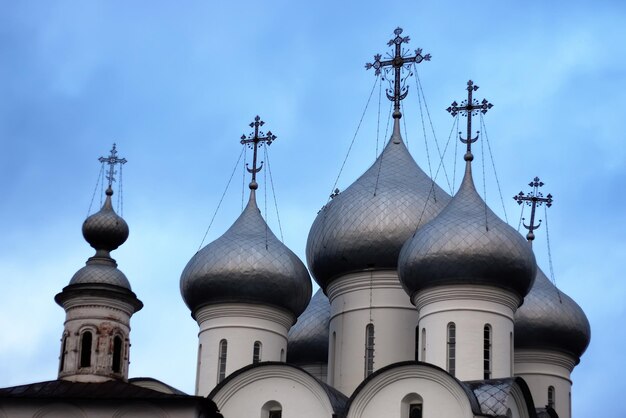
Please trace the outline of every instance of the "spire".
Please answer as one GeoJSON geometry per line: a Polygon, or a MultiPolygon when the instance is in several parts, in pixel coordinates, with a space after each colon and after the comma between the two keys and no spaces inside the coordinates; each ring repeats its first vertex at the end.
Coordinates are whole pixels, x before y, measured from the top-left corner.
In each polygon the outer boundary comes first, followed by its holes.
{"type": "MultiPolygon", "coordinates": [[[[387,60],[382,60],[382,54],[375,54],[373,63],[366,63],[365,68],[367,69],[374,68],[376,77],[381,74],[381,70],[385,70],[385,75],[381,78],[385,79],[390,71],[387,67],[393,68],[393,89],[390,88],[386,90],[386,95],[388,99],[394,102],[394,108],[393,117],[396,123],[402,116],[400,109],[400,101],[404,99],[408,93],[408,87],[405,83],[407,76],[402,77],[402,70],[407,68],[412,62],[418,64],[425,60],[430,62],[431,54],[422,55],[422,48],[415,49],[415,56],[408,56],[408,50],[402,48],[402,44],[408,44],[410,40],[409,36],[401,37],[403,30],[399,27],[394,30],[395,38],[388,41],[388,46],[394,46],[394,55],[388,52],[386,56],[387,60]]],[[[394,131],[396,126],[394,122],[394,131]]]]}
{"type": "Polygon", "coordinates": [[[478,100],[473,98],[473,92],[477,90],[479,87],[473,84],[473,80],[469,80],[467,84],[468,98],[462,101],[460,105],[455,101],[446,110],[454,117],[459,113],[463,116],[467,116],[467,131],[466,138],[463,138],[460,131],[459,134],[459,138],[463,144],[467,144],[467,150],[464,158],[469,164],[473,159],[473,155],[471,151],[471,144],[477,141],[479,131],[476,132],[476,137],[472,138],[472,116],[476,116],[479,112],[485,114],[493,105],[484,99],[479,104],[478,100]]]}
{"type": "Polygon", "coordinates": [[[257,115],[254,120],[248,125],[252,128],[254,128],[254,132],[249,134],[248,136],[242,134],[240,144],[247,145],[253,150],[253,161],[252,168],[249,168],[247,163],[246,165],[248,172],[252,174],[251,183],[250,181],[249,188],[253,191],[257,189],[258,185],[256,181],[256,173],[260,172],[263,166],[263,160],[257,168],[257,155],[258,147],[265,143],[268,147],[277,138],[270,130],[266,134],[258,129],[266,123],[259,119],[261,118],[257,115]]]}
{"type": "MultiPolygon", "coordinates": [[[[525,228],[529,231],[526,237],[531,244],[535,237],[534,230],[538,229],[541,224],[541,219],[537,225],[535,225],[535,219],[536,207],[546,203],[546,207],[551,207],[554,198],[549,193],[545,198],[538,188],[541,187],[545,184],[540,181],[539,177],[535,177],[528,185],[534,189],[526,195],[520,191],[519,194],[513,197],[518,204],[521,205],[525,202],[529,206],[531,206],[531,217],[529,225],[523,224],[525,228]]],[[[525,218],[521,219],[525,221],[525,218]]]]}
{"type": "MultiPolygon", "coordinates": [[[[106,177],[108,181],[108,188],[112,190],[112,184],[115,180],[114,176],[118,173],[115,171],[115,167],[118,163],[120,166],[120,171],[122,166],[128,161],[124,158],[117,157],[116,143],[113,143],[112,148],[108,157],[100,157],[99,161],[104,164],[105,163],[109,165],[108,173],[107,173],[106,177]]],[[[107,193],[108,196],[108,190],[107,193]]]]}

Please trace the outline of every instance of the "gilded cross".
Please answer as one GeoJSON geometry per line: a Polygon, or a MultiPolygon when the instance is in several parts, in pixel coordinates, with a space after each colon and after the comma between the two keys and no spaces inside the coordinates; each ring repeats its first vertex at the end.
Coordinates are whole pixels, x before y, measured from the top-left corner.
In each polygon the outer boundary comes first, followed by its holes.
{"type": "Polygon", "coordinates": [[[536,207],[546,203],[546,207],[551,207],[554,198],[549,193],[545,198],[538,188],[544,185],[537,176],[528,184],[534,189],[526,195],[522,192],[512,198],[520,204],[521,206],[524,202],[531,207],[531,217],[529,225],[523,224],[525,228],[529,231],[526,237],[528,241],[534,240],[535,236],[533,231],[539,228],[541,224],[541,219],[537,225],[535,225],[535,217],[536,207]]]}
{"type": "Polygon", "coordinates": [[[430,61],[432,55],[428,54],[423,55],[421,47],[417,49],[414,56],[408,56],[407,51],[402,49],[402,44],[408,44],[410,40],[409,36],[401,37],[403,30],[399,27],[394,30],[395,38],[388,42],[388,46],[395,46],[394,56],[387,52],[387,60],[382,60],[382,54],[375,54],[373,63],[366,63],[365,67],[366,69],[374,68],[376,76],[381,75],[381,69],[385,69],[385,67],[392,67],[394,71],[394,76],[393,89],[387,89],[386,94],[388,99],[394,102],[394,110],[393,117],[397,119],[401,118],[400,103],[408,94],[408,86],[403,85],[405,79],[402,78],[402,70],[407,64],[414,63],[418,64],[424,61],[430,61]]]}
{"type": "Polygon", "coordinates": [[[115,165],[119,164],[121,166],[128,161],[124,158],[119,158],[117,155],[116,144],[114,143],[108,157],[100,157],[99,160],[101,163],[105,163],[109,165],[108,173],[106,177],[108,181],[108,186],[111,187],[114,180],[115,182],[115,174],[118,174],[115,170],[115,165]]]}
{"type": "Polygon", "coordinates": [[[473,92],[477,90],[479,87],[475,85],[472,80],[469,80],[467,84],[468,98],[459,105],[455,100],[446,110],[454,117],[459,113],[463,116],[467,117],[467,137],[462,139],[461,132],[459,132],[459,137],[462,143],[467,144],[467,151],[465,157],[465,161],[471,161],[473,158],[471,151],[471,144],[477,141],[479,131],[476,132],[476,137],[472,138],[471,136],[472,124],[472,116],[476,116],[479,112],[484,114],[494,106],[485,99],[480,102],[476,99],[473,98],[473,92]]]}
{"type": "Polygon", "coordinates": [[[257,168],[257,155],[258,147],[265,143],[268,147],[277,138],[270,130],[266,134],[258,129],[266,123],[259,118],[258,114],[253,121],[248,125],[252,128],[254,128],[254,132],[250,134],[246,137],[246,135],[242,135],[240,143],[248,146],[253,149],[253,163],[251,168],[246,164],[247,171],[252,174],[252,178],[249,187],[254,190],[258,188],[258,185],[256,181],[256,175],[262,168],[263,164],[262,160],[257,168]]]}

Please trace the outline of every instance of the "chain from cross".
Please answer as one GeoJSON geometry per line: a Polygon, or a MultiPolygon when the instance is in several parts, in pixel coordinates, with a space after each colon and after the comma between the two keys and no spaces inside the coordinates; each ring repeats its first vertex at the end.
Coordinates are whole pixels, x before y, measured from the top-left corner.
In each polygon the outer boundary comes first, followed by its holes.
{"type": "MultiPolygon", "coordinates": [[[[516,202],[521,206],[524,202],[531,207],[531,217],[529,226],[524,223],[523,224],[525,228],[529,231],[526,237],[529,242],[535,239],[534,231],[540,227],[542,220],[535,226],[535,217],[536,207],[545,203],[548,208],[551,207],[553,200],[553,196],[549,193],[545,198],[538,188],[544,185],[537,176],[528,184],[534,189],[526,195],[520,191],[519,194],[513,197],[516,202]]],[[[523,222],[526,218],[522,218],[523,222]]]]}
{"type": "Polygon", "coordinates": [[[480,102],[476,99],[473,98],[473,92],[478,90],[478,86],[474,85],[473,81],[469,80],[467,84],[468,98],[459,104],[455,101],[446,110],[455,118],[457,114],[460,114],[467,117],[467,135],[464,139],[459,131],[459,138],[463,144],[467,144],[467,151],[465,157],[465,161],[470,161],[474,158],[471,152],[471,144],[478,140],[479,131],[476,131],[476,137],[472,138],[471,136],[472,124],[472,116],[476,116],[479,113],[486,114],[488,110],[492,108],[493,104],[489,103],[485,98],[480,102]]]}
{"type": "Polygon", "coordinates": [[[109,165],[108,173],[106,176],[108,183],[109,189],[112,185],[113,181],[115,181],[115,174],[117,174],[117,171],[115,171],[115,165],[119,164],[121,166],[128,161],[124,158],[118,158],[117,154],[116,145],[114,142],[112,148],[108,157],[101,157],[98,159],[101,163],[105,163],[109,165]]]}
{"type": "Polygon", "coordinates": [[[254,128],[254,132],[246,136],[245,134],[241,136],[240,144],[247,145],[253,149],[253,163],[251,169],[246,162],[246,170],[253,175],[249,185],[250,189],[254,190],[258,188],[258,185],[256,181],[256,173],[260,172],[263,166],[263,160],[257,168],[257,152],[259,146],[265,144],[268,146],[277,138],[270,130],[266,134],[258,129],[266,123],[259,118],[258,114],[253,121],[248,125],[252,128],[254,128]]]}
{"type": "Polygon", "coordinates": [[[399,27],[394,30],[396,37],[388,42],[388,46],[395,46],[395,50],[394,55],[387,53],[388,60],[382,60],[382,55],[377,53],[374,57],[374,62],[365,64],[366,71],[374,67],[376,77],[381,74],[381,70],[391,66],[394,70],[394,76],[393,89],[386,89],[386,95],[388,99],[394,102],[394,108],[393,117],[398,119],[401,118],[400,103],[408,94],[408,86],[402,85],[404,81],[401,76],[402,70],[408,64],[413,63],[418,64],[424,61],[430,61],[432,55],[428,54],[423,55],[421,48],[415,49],[415,56],[407,56],[407,51],[402,49],[402,44],[408,44],[410,40],[409,36],[401,37],[403,30],[399,27]]]}

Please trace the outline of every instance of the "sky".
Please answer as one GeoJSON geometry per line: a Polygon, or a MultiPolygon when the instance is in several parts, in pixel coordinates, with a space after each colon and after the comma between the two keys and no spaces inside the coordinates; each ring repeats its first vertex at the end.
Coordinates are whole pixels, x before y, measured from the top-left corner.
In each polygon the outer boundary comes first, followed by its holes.
{"type": "Polygon", "coordinates": [[[593,331],[590,345],[573,374],[573,408],[575,416],[626,416],[619,383],[626,368],[623,360],[626,283],[622,278],[626,247],[624,218],[626,167],[622,110],[626,93],[626,4],[620,1],[569,1],[566,5],[536,0],[522,2],[348,1],[186,2],[58,1],[3,1],[0,17],[0,175],[4,178],[0,211],[0,387],[56,379],[64,312],[52,299],[94,252],[81,236],[82,220],[100,204],[98,156],[107,156],[113,142],[128,161],[122,172],[123,215],[130,227],[129,241],[112,254],[146,307],[132,317],[130,376],[151,376],[190,393],[194,392],[197,327],[179,293],[180,274],[201,243],[231,176],[235,173],[203,245],[222,235],[241,210],[244,180],[239,137],[250,132],[248,125],[258,113],[278,139],[268,148],[276,207],[267,169],[260,173],[259,204],[274,231],[303,261],[308,231],[320,207],[325,204],[345,160],[337,186],[343,190],[371,165],[385,138],[389,102],[379,92],[374,74],[363,67],[377,53],[384,53],[397,25],[411,38],[409,47],[432,54],[432,60],[416,67],[428,112],[421,112],[415,77],[409,78],[409,94],[404,103],[403,134],[415,159],[425,171],[434,173],[442,160],[448,177],[441,170],[436,180],[445,190],[454,191],[461,174],[461,150],[452,134],[454,120],[445,110],[452,101],[463,99],[468,78],[481,87],[475,94],[495,105],[484,117],[486,133],[474,147],[476,183],[492,209],[517,229],[521,210],[512,198],[538,175],[555,200],[538,232],[534,248],[539,265],[548,273],[551,256],[556,284],[585,310],[593,331]]]}

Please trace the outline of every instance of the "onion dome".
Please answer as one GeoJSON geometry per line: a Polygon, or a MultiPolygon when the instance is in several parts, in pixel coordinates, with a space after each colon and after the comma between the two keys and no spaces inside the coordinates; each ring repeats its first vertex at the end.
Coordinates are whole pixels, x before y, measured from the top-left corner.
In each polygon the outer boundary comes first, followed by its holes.
{"type": "Polygon", "coordinates": [[[252,188],[247,206],[232,226],[220,237],[197,252],[188,263],[181,276],[180,286],[183,299],[194,315],[198,308],[207,305],[221,303],[250,303],[271,305],[290,311],[296,318],[304,311],[310,299],[312,290],[310,277],[305,266],[295,254],[276,238],[262,217],[255,199],[255,190],[252,188]]]}
{"type": "Polygon", "coordinates": [[[328,359],[329,332],[330,310],[330,303],[328,299],[321,289],[318,289],[306,309],[298,319],[296,324],[291,328],[288,334],[287,363],[302,365],[320,363],[327,363],[328,359]]]}
{"type": "Polygon", "coordinates": [[[414,161],[400,136],[399,121],[396,117],[393,133],[387,145],[371,167],[347,189],[336,195],[319,213],[310,230],[307,245],[307,258],[310,270],[318,284],[324,289],[337,277],[347,273],[369,269],[396,269],[399,252],[405,241],[422,225],[434,218],[450,199],[449,195],[433,182],[414,161]]]}
{"type": "Polygon", "coordinates": [[[514,333],[515,337],[515,348],[528,349],[549,349],[567,353],[573,356],[578,361],[586,349],[590,341],[591,334],[590,325],[584,312],[576,302],[553,285],[542,270],[538,268],[535,281],[523,304],[516,312],[514,333]]]}
{"type": "Polygon", "coordinates": [[[470,161],[472,157],[468,152],[465,175],[459,190],[449,203],[434,220],[420,228],[401,250],[399,261],[399,275],[406,292],[412,297],[423,289],[444,285],[475,284],[494,286],[511,291],[522,297],[528,293],[536,273],[536,264],[534,255],[529,245],[517,231],[496,216],[477,193],[472,177],[470,161]]]}
{"type": "Polygon", "coordinates": [[[115,260],[110,257],[110,252],[116,249],[125,242],[129,234],[129,228],[124,219],[116,214],[112,205],[111,198],[113,192],[110,186],[106,191],[106,198],[101,210],[90,216],[84,221],[82,230],[85,240],[96,250],[96,254],[87,261],[86,266],[76,272],[70,281],[70,285],[77,284],[108,284],[125,288],[130,290],[131,286],[125,275],[118,269],[115,260]]]}
{"type": "Polygon", "coordinates": [[[92,247],[98,251],[106,251],[107,253],[116,249],[127,240],[129,233],[129,229],[127,224],[124,219],[116,214],[112,205],[111,198],[113,191],[110,186],[106,191],[106,199],[104,204],[100,211],[90,216],[84,221],[82,229],[83,235],[85,239],[92,247]]]}

